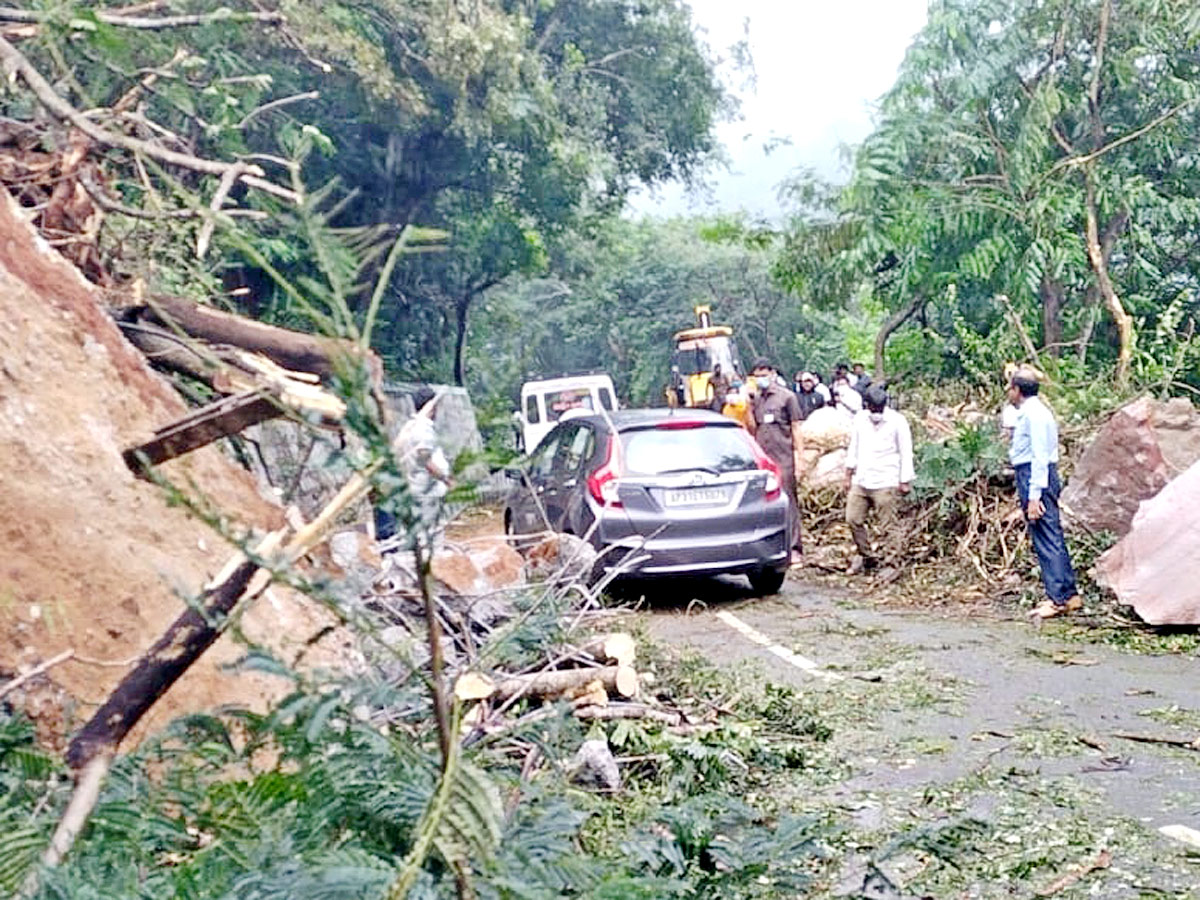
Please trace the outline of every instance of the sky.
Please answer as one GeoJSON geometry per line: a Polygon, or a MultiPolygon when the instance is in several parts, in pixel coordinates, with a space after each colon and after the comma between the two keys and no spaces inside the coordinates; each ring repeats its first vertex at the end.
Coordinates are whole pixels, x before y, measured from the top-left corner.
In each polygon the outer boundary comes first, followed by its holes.
{"type": "Polygon", "coordinates": [[[719,125],[718,135],[730,159],[729,171],[713,172],[711,196],[688,195],[680,185],[671,185],[633,199],[634,212],[667,215],[743,210],[772,220],[782,213],[777,197],[777,185],[799,166],[811,167],[830,180],[843,181],[847,173],[839,148],[861,141],[871,131],[874,103],[891,86],[909,43],[926,22],[926,0],[687,0],[703,37],[718,54],[725,55],[725,48],[746,36],[749,43],[756,77],[753,85],[738,84],[745,79],[729,71],[723,73],[741,100],[740,119],[719,125]],[[764,145],[782,140],[788,143],[767,152],[764,145]]]}

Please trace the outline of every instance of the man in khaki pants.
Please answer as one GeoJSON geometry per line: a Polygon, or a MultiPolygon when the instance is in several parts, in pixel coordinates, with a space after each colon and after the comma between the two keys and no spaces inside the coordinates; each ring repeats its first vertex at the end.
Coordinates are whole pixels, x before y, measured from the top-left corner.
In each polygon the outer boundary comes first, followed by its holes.
{"type": "Polygon", "coordinates": [[[908,493],[914,476],[911,430],[904,416],[888,407],[888,396],[882,387],[869,387],[864,396],[864,408],[854,416],[846,462],[846,481],[848,490],[845,518],[850,528],[857,552],[848,569],[848,574],[858,574],[876,563],[866,525],[869,512],[873,509],[877,512],[880,530],[886,535],[894,526],[898,495],[908,493]]]}

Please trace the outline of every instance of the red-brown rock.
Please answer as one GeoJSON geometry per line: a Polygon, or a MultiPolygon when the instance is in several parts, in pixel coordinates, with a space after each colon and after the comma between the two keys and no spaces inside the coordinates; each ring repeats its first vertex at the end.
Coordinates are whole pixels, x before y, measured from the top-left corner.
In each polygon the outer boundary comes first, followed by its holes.
{"type": "Polygon", "coordinates": [[[480,596],[525,583],[524,559],[500,537],[474,540],[461,548],[440,549],[431,559],[431,571],[435,579],[453,593],[465,597],[480,596]]]}
{"type": "Polygon", "coordinates": [[[1109,531],[1119,535],[1126,534],[1140,502],[1155,496],[1174,476],[1200,457],[1200,418],[1187,400],[1175,400],[1164,404],[1149,398],[1142,398],[1118,410],[1101,429],[1083,453],[1063,494],[1062,502],[1069,521],[1093,531],[1109,531]]]}
{"type": "Polygon", "coordinates": [[[1182,475],[1172,481],[1155,497],[1141,504],[1128,534],[1098,560],[1095,571],[1098,582],[1115,592],[1119,600],[1132,606],[1143,619],[1151,624],[1200,625],[1200,526],[1200,462],[1196,462],[1182,475]]]}

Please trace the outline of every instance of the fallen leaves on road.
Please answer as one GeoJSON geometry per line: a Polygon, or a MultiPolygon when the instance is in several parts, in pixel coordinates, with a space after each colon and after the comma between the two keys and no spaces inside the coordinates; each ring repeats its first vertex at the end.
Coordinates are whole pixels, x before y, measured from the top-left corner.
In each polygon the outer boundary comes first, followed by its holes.
{"type": "Polygon", "coordinates": [[[1060,892],[1095,871],[1108,868],[1112,861],[1112,854],[1108,849],[1102,849],[1093,860],[1081,864],[1072,871],[1066,873],[1046,887],[1035,892],[1035,896],[1042,897],[1048,897],[1060,892]]]}

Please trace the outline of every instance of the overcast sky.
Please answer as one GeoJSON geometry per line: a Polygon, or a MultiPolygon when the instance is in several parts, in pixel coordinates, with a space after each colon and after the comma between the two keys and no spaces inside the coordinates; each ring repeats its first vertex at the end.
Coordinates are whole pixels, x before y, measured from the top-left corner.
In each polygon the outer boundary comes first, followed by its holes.
{"type": "MultiPolygon", "coordinates": [[[[741,120],[722,124],[717,132],[731,160],[729,172],[714,173],[712,196],[687,196],[681,187],[669,186],[652,196],[639,196],[633,203],[634,211],[668,215],[743,209],[755,215],[775,217],[780,210],[776,197],[777,184],[799,165],[814,168],[824,176],[842,181],[846,174],[838,147],[859,142],[870,132],[874,102],[890,87],[912,37],[925,25],[927,0],[834,0],[828,3],[812,0],[687,0],[708,43],[718,54],[746,34],[746,19],[757,84],[741,89],[741,120]],[[791,142],[767,152],[764,145],[780,139],[791,142]]],[[[727,80],[736,81],[738,77],[726,71],[727,80]]]]}

